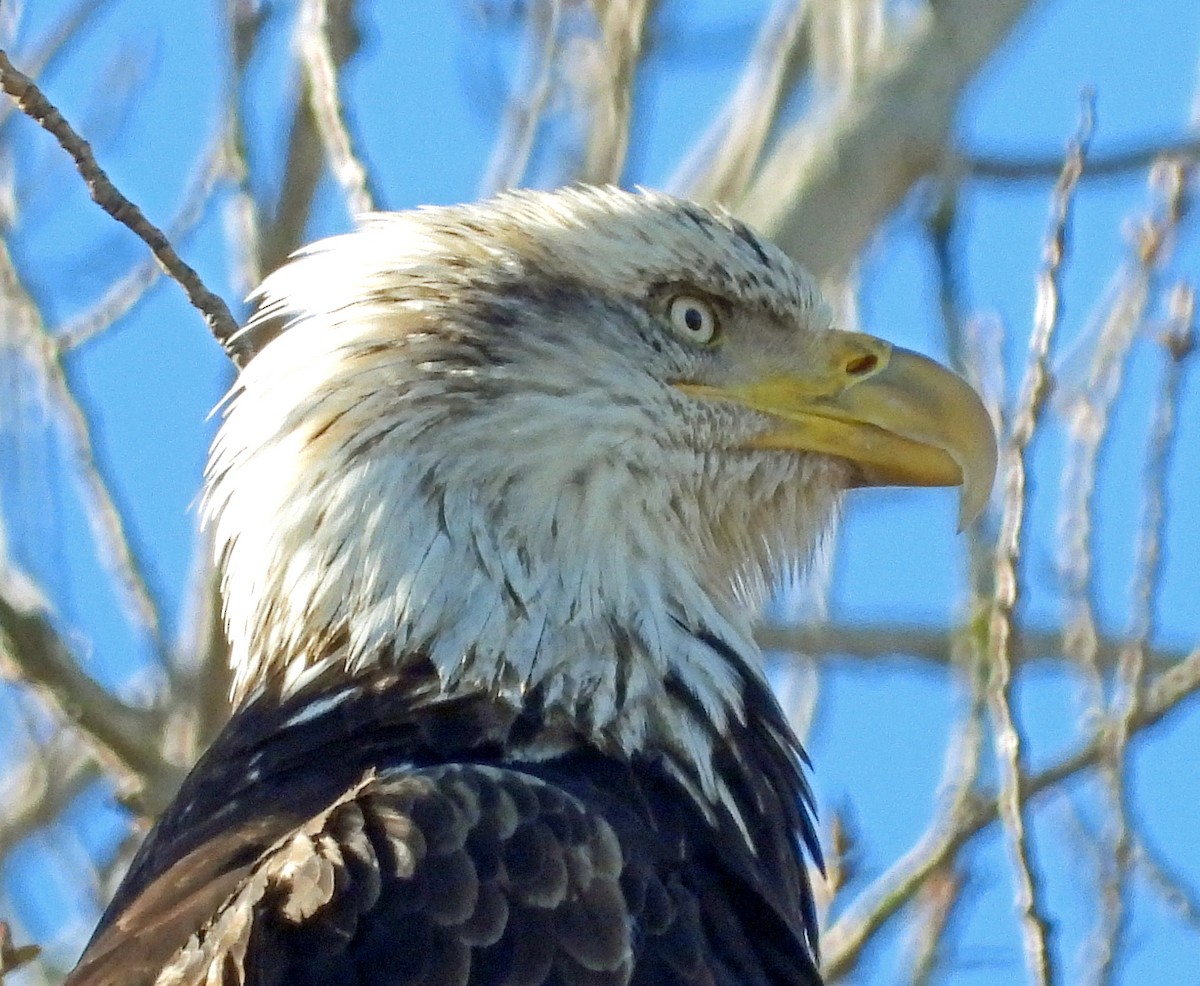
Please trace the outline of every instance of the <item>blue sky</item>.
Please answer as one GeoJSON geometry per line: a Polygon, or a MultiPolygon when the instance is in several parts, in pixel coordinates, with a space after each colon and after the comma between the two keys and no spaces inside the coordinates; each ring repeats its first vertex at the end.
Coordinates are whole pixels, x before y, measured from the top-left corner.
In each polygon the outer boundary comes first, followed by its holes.
{"type": "MultiPolygon", "coordinates": [[[[1099,122],[1094,152],[1187,131],[1197,80],[1200,8],[1193,0],[1060,0],[1039,7],[982,75],[963,105],[957,133],[964,148],[996,155],[1057,155],[1076,125],[1081,87],[1095,86],[1099,122]]],[[[99,449],[172,630],[183,627],[199,477],[212,424],[207,415],[230,379],[223,357],[174,285],[163,284],[114,329],[70,359],[69,374],[95,424],[99,449]]],[[[513,48],[482,31],[464,3],[367,4],[365,49],[345,78],[345,95],[387,207],[398,208],[474,198],[496,134],[513,48]]],[[[46,79],[48,93],[89,137],[112,178],[158,222],[168,222],[200,154],[220,125],[224,62],[220,4],[114,1],[46,79]]],[[[922,831],[935,796],[945,735],[959,696],[945,679],[899,659],[871,667],[843,659],[825,675],[811,743],[818,795],[828,810],[851,807],[864,841],[857,887],[876,875],[922,831]]],[[[958,614],[962,559],[950,493],[902,491],[853,497],[839,542],[832,606],[844,619],[941,624],[958,614]]],[[[661,50],[649,61],[638,92],[628,183],[661,184],[671,175],[727,91],[768,4],[741,0],[663,3],[661,50]]],[[[48,582],[66,624],[78,630],[91,672],[113,687],[149,687],[149,655],[102,584],[61,452],[18,459],[31,475],[59,477],[49,495],[33,480],[0,481],[16,559],[48,582]]],[[[15,161],[24,207],[13,231],[13,251],[53,326],[69,320],[142,256],[140,246],[91,205],[65,157],[20,120],[15,161]]],[[[1020,376],[1049,197],[1047,183],[968,185],[960,205],[967,308],[1002,323],[1009,394],[1020,376]]],[[[1085,184],[1078,197],[1055,368],[1066,388],[1081,382],[1077,348],[1091,338],[1107,286],[1128,252],[1122,224],[1148,202],[1143,174],[1085,184]]],[[[1144,439],[1158,366],[1156,347],[1139,341],[1101,480],[1097,590],[1103,626],[1114,633],[1126,627],[1140,478],[1128,466],[1144,439]]],[[[904,345],[943,357],[933,273],[917,207],[910,203],[890,224],[863,264],[864,327],[904,345]]],[[[1193,822],[1200,786],[1192,766],[1200,741],[1200,715],[1178,716],[1135,756],[1134,803],[1147,832],[1194,889],[1200,886],[1200,853],[1193,822]]],[[[1175,467],[1157,639],[1184,648],[1199,638],[1194,589],[1200,569],[1200,507],[1192,491],[1200,474],[1200,396],[1186,388],[1175,467]]],[[[971,908],[956,937],[952,982],[978,986],[1019,981],[1022,961],[1003,844],[989,835],[972,852],[971,908]]],[[[1073,816],[1099,826],[1096,799],[1076,784],[1074,800],[1056,799],[1035,812],[1034,834],[1059,930],[1059,955],[1073,980],[1096,908],[1073,816]]],[[[1063,434],[1053,428],[1036,444],[1023,620],[1046,625],[1061,618],[1062,593],[1053,569],[1063,434]]],[[[1118,982],[1186,982],[1200,966],[1200,938],[1142,886],[1135,894],[1130,942],[1118,982]]],[[[1017,697],[1034,765],[1047,763],[1079,739],[1080,682],[1041,668],[1022,676],[1017,697]]],[[[253,68],[248,113],[254,159],[276,174],[282,153],[273,124],[290,93],[288,26],[282,17],[253,68]]],[[[231,303],[242,291],[227,272],[221,211],[214,208],[186,243],[185,254],[231,303]]],[[[63,918],[57,907],[29,900],[46,885],[8,868],[8,894],[46,917],[26,920],[51,935],[63,918]]],[[[106,791],[94,791],[72,816],[97,845],[112,831],[106,791]]],[[[23,13],[15,53],[38,38],[70,4],[45,0],[23,13]]],[[[855,982],[898,983],[894,934],[868,956],[855,982]]],[[[348,220],[334,186],[325,182],[312,235],[343,229],[348,220]]],[[[1196,237],[1184,236],[1171,265],[1172,276],[1198,278],[1196,237]]]]}

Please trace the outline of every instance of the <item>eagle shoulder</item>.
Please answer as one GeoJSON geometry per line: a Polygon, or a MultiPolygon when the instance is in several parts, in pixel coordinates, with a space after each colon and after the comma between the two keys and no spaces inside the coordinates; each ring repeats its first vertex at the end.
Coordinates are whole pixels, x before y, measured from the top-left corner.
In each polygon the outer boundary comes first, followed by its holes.
{"type": "Polygon", "coordinates": [[[240,839],[221,836],[199,846],[153,880],[95,942],[72,980],[72,986],[143,982],[166,986],[368,983],[450,986],[631,983],[639,952],[656,953],[666,982],[704,982],[699,905],[682,885],[663,878],[649,860],[636,858],[603,816],[554,784],[520,771],[491,765],[457,764],[411,769],[373,770],[323,810],[277,836],[260,852],[252,831],[240,839]],[[169,938],[190,923],[193,929],[171,955],[153,956],[150,937],[169,938]],[[146,953],[137,970],[131,970],[131,951],[146,953]]]}

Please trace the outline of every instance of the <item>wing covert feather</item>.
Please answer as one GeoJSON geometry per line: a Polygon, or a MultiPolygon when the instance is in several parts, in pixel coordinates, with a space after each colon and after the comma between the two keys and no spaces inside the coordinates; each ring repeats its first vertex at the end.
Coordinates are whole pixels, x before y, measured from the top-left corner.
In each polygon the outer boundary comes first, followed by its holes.
{"type": "MultiPolygon", "coordinates": [[[[255,986],[310,983],[391,986],[535,986],[556,983],[620,986],[632,980],[635,939],[655,938],[672,931],[671,893],[652,873],[627,859],[612,825],[573,796],[521,771],[483,765],[453,765],[369,773],[324,810],[278,836],[248,864],[229,865],[236,854],[251,855],[229,838],[202,845],[147,886],[129,911],[145,914],[170,901],[180,902],[169,925],[139,932],[177,935],[171,952],[142,962],[143,982],[169,986],[255,986]],[[213,889],[215,872],[222,873],[220,901],[185,886],[191,877],[213,889]]],[[[129,954],[120,942],[138,924],[119,920],[90,948],[72,986],[131,983],[126,962],[105,962],[129,954]]]]}

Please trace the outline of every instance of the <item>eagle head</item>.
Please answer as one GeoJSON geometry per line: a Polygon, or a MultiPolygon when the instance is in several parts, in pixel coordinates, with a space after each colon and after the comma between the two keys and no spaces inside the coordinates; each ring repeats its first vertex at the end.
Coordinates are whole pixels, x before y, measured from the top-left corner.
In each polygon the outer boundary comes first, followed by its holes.
{"type": "Polygon", "coordinates": [[[355,231],[311,246],[266,280],[247,333],[269,337],[245,367],[228,399],[207,472],[206,514],[219,554],[238,699],[268,687],[286,692],[332,667],[349,672],[377,663],[425,662],[435,668],[438,694],[485,692],[516,708],[535,698],[562,727],[541,738],[549,745],[583,736],[602,748],[628,752],[657,744],[698,768],[702,793],[719,797],[720,780],[704,767],[714,735],[745,716],[745,682],[762,674],[748,615],[770,585],[810,556],[848,487],[872,485],[961,485],[963,517],[979,512],[991,489],[996,453],[990,418],[967,384],[929,360],[869,336],[838,330],[811,277],[735,218],[657,193],[576,187],[555,192],[517,191],[480,204],[370,216],[355,231]]]}

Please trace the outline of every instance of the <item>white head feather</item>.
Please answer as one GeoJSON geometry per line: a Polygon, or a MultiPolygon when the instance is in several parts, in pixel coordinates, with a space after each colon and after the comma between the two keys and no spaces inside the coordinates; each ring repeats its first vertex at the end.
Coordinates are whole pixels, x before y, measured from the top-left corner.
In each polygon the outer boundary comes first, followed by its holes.
{"type": "Polygon", "coordinates": [[[697,708],[718,728],[742,714],[739,672],[700,637],[717,637],[760,675],[748,616],[774,578],[809,554],[830,520],[846,475],[835,459],[737,448],[762,422],[752,411],[689,399],[670,383],[709,372],[712,355],[673,335],[660,309],[665,293],[692,289],[728,301],[733,330],[753,339],[759,362],[829,331],[829,315],[806,275],[736,222],[662,195],[579,188],[556,193],[514,193],[481,205],[374,216],[356,232],[316,244],[266,280],[250,333],[277,319],[288,325],[253,357],[238,379],[211,456],[205,512],[219,551],[237,698],[266,682],[289,691],[321,668],[429,658],[447,691],[485,690],[518,707],[531,690],[597,745],[629,751],[656,743],[697,765],[705,795],[721,796],[697,708]],[[680,703],[664,684],[670,674],[690,699],[680,703]]]}

